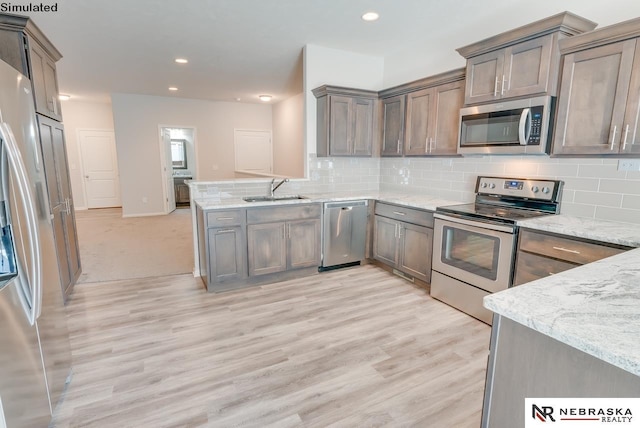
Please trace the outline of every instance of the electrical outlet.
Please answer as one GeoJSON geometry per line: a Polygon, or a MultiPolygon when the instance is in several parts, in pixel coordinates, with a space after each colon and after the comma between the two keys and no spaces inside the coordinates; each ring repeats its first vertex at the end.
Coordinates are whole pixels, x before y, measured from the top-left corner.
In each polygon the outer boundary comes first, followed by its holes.
{"type": "Polygon", "coordinates": [[[640,159],[623,159],[618,161],[618,171],[640,171],[640,159]]]}
{"type": "Polygon", "coordinates": [[[145,195],[143,198],[142,196],[142,201],[144,204],[148,203],[148,199],[145,195]]]}

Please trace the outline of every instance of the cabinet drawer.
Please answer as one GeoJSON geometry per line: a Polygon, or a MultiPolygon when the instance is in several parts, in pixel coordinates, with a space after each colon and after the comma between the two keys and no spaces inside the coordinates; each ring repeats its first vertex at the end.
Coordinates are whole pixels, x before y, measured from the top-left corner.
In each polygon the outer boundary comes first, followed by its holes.
{"type": "Polygon", "coordinates": [[[376,202],[375,207],[375,214],[409,223],[415,224],[431,228],[433,228],[433,213],[429,212],[386,203],[376,202]]]}
{"type": "Polygon", "coordinates": [[[247,210],[247,223],[252,224],[275,222],[290,220],[296,220],[314,218],[320,219],[321,215],[321,205],[316,203],[317,204],[287,205],[274,206],[255,208],[251,208],[247,210]]]}
{"type": "Polygon", "coordinates": [[[240,225],[244,224],[245,218],[244,213],[246,212],[243,210],[215,210],[207,213],[207,227],[220,227],[236,225],[240,225]]]}
{"type": "Polygon", "coordinates": [[[515,272],[514,285],[519,285],[542,278],[571,269],[580,265],[525,252],[519,251],[517,256],[517,260],[515,272]]]}
{"type": "Polygon", "coordinates": [[[524,230],[522,230],[520,235],[519,248],[522,250],[579,264],[585,264],[624,252],[627,248],[618,248],[601,245],[563,237],[524,230]]]}

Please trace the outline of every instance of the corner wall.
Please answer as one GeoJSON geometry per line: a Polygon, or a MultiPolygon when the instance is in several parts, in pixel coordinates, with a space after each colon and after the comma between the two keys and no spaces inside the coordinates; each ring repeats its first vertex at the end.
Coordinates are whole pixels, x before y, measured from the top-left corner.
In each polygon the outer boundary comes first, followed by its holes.
{"type": "Polygon", "coordinates": [[[304,122],[303,107],[304,103],[303,92],[276,104],[272,105],[273,127],[273,174],[298,178],[304,177],[304,122]]]}

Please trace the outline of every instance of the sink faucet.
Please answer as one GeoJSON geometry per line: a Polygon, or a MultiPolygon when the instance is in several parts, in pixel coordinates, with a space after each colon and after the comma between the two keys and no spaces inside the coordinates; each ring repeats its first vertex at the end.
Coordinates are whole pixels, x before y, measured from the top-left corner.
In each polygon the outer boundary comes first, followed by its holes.
{"type": "Polygon", "coordinates": [[[276,190],[285,183],[288,182],[289,182],[289,178],[286,178],[281,181],[276,185],[274,185],[276,180],[275,178],[271,180],[269,192],[269,197],[273,197],[274,195],[275,190],[276,190]]]}

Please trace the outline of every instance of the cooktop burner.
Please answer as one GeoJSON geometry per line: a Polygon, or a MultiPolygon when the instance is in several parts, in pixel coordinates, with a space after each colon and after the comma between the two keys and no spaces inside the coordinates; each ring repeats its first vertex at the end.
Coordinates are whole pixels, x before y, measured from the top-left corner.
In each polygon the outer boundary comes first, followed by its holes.
{"type": "Polygon", "coordinates": [[[521,220],[559,213],[559,204],[563,182],[555,180],[533,179],[518,179],[499,177],[481,177],[477,177],[475,202],[471,203],[439,207],[436,211],[461,216],[512,224],[521,220]]]}

